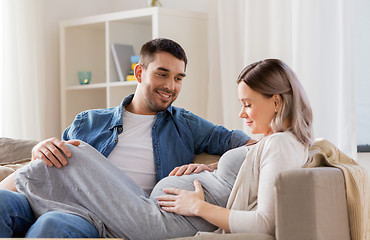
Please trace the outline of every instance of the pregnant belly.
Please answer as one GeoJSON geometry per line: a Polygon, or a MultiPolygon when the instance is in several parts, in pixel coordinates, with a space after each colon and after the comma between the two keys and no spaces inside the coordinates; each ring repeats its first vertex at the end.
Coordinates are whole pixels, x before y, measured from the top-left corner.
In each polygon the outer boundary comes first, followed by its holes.
{"type": "Polygon", "coordinates": [[[177,188],[186,190],[190,191],[194,191],[193,181],[196,179],[201,183],[204,191],[206,201],[211,203],[217,205],[225,207],[229,196],[231,191],[231,187],[224,181],[220,179],[214,174],[210,172],[203,172],[198,174],[185,175],[181,176],[170,176],[163,179],[157,183],[152,192],[151,195],[152,198],[156,198],[157,196],[166,195],[163,191],[164,188],[177,188]]]}

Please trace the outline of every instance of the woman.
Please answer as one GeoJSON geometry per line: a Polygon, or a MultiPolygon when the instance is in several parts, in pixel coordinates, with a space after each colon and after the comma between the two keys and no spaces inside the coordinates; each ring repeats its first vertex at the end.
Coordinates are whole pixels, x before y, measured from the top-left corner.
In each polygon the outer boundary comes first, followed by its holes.
{"type": "MultiPolygon", "coordinates": [[[[238,79],[238,95],[243,106],[240,116],[246,120],[253,133],[265,134],[264,138],[253,146],[245,146],[229,151],[222,156],[216,171],[180,176],[170,176],[160,181],[153,190],[150,197],[128,177],[114,166],[108,163],[104,157],[87,143],[79,147],[69,146],[72,156],[67,167],[61,169],[49,168],[39,160],[32,161],[29,166],[17,171],[15,179],[16,190],[26,195],[37,221],[43,218],[44,213],[54,211],[72,213],[85,219],[97,230],[97,235],[87,237],[122,237],[126,239],[160,239],[194,235],[198,231],[213,231],[218,227],[228,232],[264,232],[274,235],[273,180],[278,173],[285,170],[302,167],[307,158],[307,152],[311,136],[311,110],[302,88],[291,69],[279,60],[270,59],[252,64],[244,69],[238,79]]],[[[0,232],[3,232],[2,228],[11,228],[10,223],[4,224],[0,222],[0,232]]],[[[7,192],[2,191],[0,196],[6,196],[7,192]]],[[[2,202],[2,208],[8,207],[2,202]]]]}
{"type": "Polygon", "coordinates": [[[248,65],[238,77],[238,93],[242,106],[240,117],[245,119],[253,134],[264,134],[265,137],[250,149],[240,170],[226,208],[219,207],[204,201],[202,187],[199,182],[194,181],[195,191],[189,192],[176,189],[163,189],[166,193],[174,195],[162,196],[158,198],[163,209],[169,212],[190,216],[198,216],[223,229],[227,232],[260,232],[274,235],[275,227],[275,217],[273,189],[275,178],[280,171],[301,167],[307,159],[309,147],[311,143],[312,131],[312,112],[303,89],[292,70],[280,60],[268,59],[248,65]]]}

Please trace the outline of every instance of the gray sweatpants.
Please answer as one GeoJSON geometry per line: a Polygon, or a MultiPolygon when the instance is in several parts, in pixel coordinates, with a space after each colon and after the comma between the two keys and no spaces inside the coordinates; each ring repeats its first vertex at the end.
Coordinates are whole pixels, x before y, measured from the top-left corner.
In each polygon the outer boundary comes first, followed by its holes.
{"type": "Polygon", "coordinates": [[[128,176],[112,164],[94,148],[82,142],[79,147],[68,146],[72,154],[68,165],[60,169],[47,167],[41,160],[36,160],[17,171],[15,181],[17,190],[26,195],[34,212],[37,217],[49,211],[57,211],[71,213],[82,217],[91,222],[98,230],[101,237],[122,237],[126,239],[163,239],[193,235],[198,231],[213,231],[217,228],[201,218],[195,217],[187,217],[165,212],[157,204],[156,197],[164,194],[162,189],[166,187],[175,187],[194,191],[193,180],[197,179],[202,183],[207,201],[215,205],[225,206],[238,171],[245,157],[245,150],[234,151],[229,157],[223,157],[225,164],[220,164],[220,170],[211,173],[207,172],[179,177],[169,177],[161,180],[153,190],[150,197],[128,176]],[[222,165],[229,166],[222,169],[222,165]]]}

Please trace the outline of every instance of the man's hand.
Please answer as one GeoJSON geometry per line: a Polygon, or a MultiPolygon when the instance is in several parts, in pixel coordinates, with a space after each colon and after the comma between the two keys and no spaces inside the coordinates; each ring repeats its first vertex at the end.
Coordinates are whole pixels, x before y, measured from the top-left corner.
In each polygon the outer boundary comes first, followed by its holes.
{"type": "Polygon", "coordinates": [[[38,158],[42,160],[46,165],[50,167],[55,166],[55,167],[60,168],[68,164],[67,160],[65,158],[62,154],[63,152],[66,157],[71,157],[71,154],[69,150],[66,146],[65,144],[67,143],[76,146],[77,146],[81,143],[78,140],[62,141],[54,137],[49,139],[48,139],[41,142],[35,146],[32,150],[32,160],[34,160],[38,158]]]}
{"type": "Polygon", "coordinates": [[[211,172],[215,170],[214,168],[209,165],[201,164],[197,164],[193,163],[193,164],[184,165],[179,167],[174,168],[170,173],[169,176],[175,176],[188,175],[192,173],[199,173],[203,171],[209,171],[211,172]]]}

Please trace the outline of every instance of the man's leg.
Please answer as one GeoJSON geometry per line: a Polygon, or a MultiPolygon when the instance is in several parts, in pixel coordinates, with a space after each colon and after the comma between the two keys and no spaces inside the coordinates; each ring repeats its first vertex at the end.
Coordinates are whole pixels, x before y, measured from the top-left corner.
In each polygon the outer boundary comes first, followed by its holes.
{"type": "Polygon", "coordinates": [[[25,195],[18,193],[6,190],[0,190],[0,237],[24,237],[26,232],[35,221],[33,213],[31,208],[25,195]]]}
{"type": "Polygon", "coordinates": [[[40,216],[32,226],[29,230],[26,235],[27,238],[99,238],[99,234],[95,226],[83,218],[76,215],[60,212],[52,211],[54,212],[48,212],[40,216]]]}

